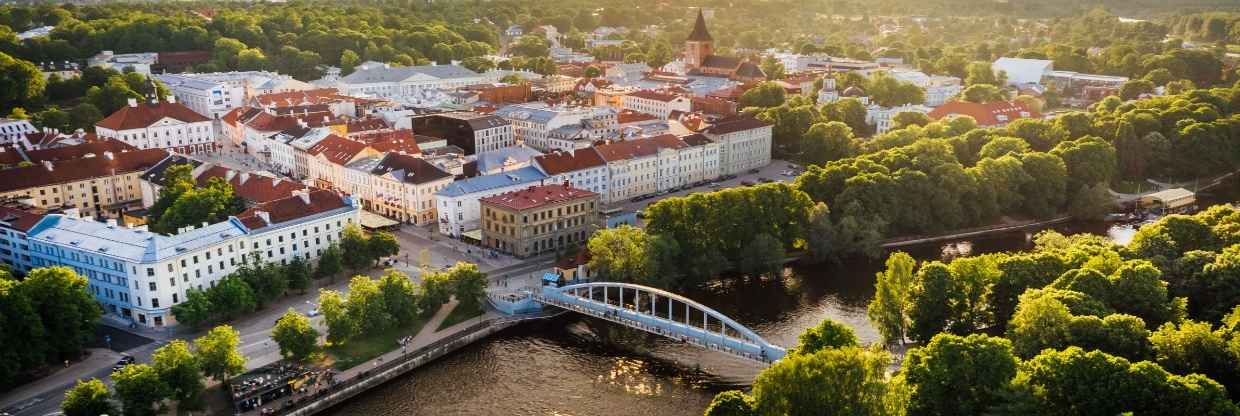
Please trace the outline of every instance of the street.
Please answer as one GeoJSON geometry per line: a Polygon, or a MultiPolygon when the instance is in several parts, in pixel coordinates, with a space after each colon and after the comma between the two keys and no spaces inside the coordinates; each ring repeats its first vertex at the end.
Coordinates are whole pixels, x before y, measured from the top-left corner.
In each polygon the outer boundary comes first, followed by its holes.
{"type": "Polygon", "coordinates": [[[641,210],[659,200],[671,197],[686,196],[692,193],[713,191],[723,189],[743,186],[741,182],[750,182],[756,184],[761,184],[761,177],[778,182],[794,182],[796,175],[788,176],[781,174],[790,169],[790,163],[782,160],[772,160],[770,164],[763,168],[757,173],[751,173],[747,171],[737,175],[735,179],[716,181],[719,185],[713,189],[709,184],[667,194],[660,195],[640,201],[634,202],[630,200],[616,201],[606,207],[611,208],[619,208],[631,212],[641,210]]]}

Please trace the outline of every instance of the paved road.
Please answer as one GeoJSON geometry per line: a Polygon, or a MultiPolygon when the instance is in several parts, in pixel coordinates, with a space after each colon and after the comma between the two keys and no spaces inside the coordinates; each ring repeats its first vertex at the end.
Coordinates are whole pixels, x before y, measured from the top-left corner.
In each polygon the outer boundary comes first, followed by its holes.
{"type": "Polygon", "coordinates": [[[771,164],[759,170],[759,173],[751,173],[747,171],[733,179],[717,182],[717,186],[706,185],[659,196],[641,201],[634,202],[630,200],[626,200],[610,204],[608,208],[620,208],[626,211],[638,211],[655,202],[662,199],[677,196],[683,196],[699,192],[708,192],[720,189],[744,186],[741,182],[761,183],[761,178],[766,178],[774,181],[791,182],[795,180],[795,175],[789,176],[782,174],[790,169],[791,163],[779,160],[772,160],[771,164]]]}

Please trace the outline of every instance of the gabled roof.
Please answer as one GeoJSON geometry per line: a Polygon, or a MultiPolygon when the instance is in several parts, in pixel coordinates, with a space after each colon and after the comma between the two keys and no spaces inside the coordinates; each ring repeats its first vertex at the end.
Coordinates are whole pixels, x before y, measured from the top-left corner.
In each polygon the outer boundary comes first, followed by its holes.
{"type": "Polygon", "coordinates": [[[671,133],[652,137],[606,143],[594,147],[602,159],[608,162],[638,158],[657,154],[659,150],[664,148],[677,149],[689,146],[671,133]]]}
{"type": "Polygon", "coordinates": [[[736,69],[734,75],[747,78],[764,78],[766,75],[758,65],[752,62],[747,61],[740,64],[736,69]]]}
{"type": "Polygon", "coordinates": [[[293,181],[256,174],[240,172],[221,166],[214,166],[203,171],[195,178],[200,187],[207,185],[212,178],[219,178],[230,184],[234,190],[235,194],[243,199],[252,203],[263,203],[291,196],[294,192],[307,189],[305,185],[293,181]]]}
{"type": "Polygon", "coordinates": [[[982,104],[962,101],[949,101],[927,113],[931,119],[938,120],[949,116],[962,115],[967,115],[975,119],[979,126],[993,126],[1005,124],[1020,118],[1041,118],[1042,114],[1028,109],[1018,102],[995,102],[982,104]],[[1006,120],[999,120],[1000,115],[1005,116],[1006,120]],[[1020,113],[1026,113],[1025,117],[1020,113]]]}
{"type": "Polygon", "coordinates": [[[551,185],[537,185],[525,189],[479,199],[481,204],[498,206],[516,210],[524,210],[571,201],[598,196],[596,193],[572,187],[566,184],[555,184],[551,185]]]}
{"type": "Polygon", "coordinates": [[[106,152],[118,153],[126,151],[137,150],[137,148],[121,141],[110,138],[106,139],[75,145],[39,150],[31,150],[25,152],[27,160],[33,163],[38,164],[44,161],[58,161],[82,158],[91,155],[99,156],[106,152]]]}
{"type": "Polygon", "coordinates": [[[309,149],[307,153],[312,156],[322,155],[330,162],[340,165],[344,165],[350,162],[360,153],[367,148],[366,144],[348,139],[332,134],[320,141],[309,149]]]}
{"type": "Polygon", "coordinates": [[[102,154],[98,156],[67,161],[53,162],[26,167],[6,170],[2,173],[4,180],[0,180],[0,193],[16,190],[71,182],[137,171],[144,171],[155,165],[169,154],[161,149],[146,149],[123,152],[102,154]]]}
{"type": "Polygon", "coordinates": [[[351,203],[347,197],[331,191],[319,189],[315,189],[308,192],[298,192],[291,196],[260,204],[243,212],[235,217],[253,231],[271,225],[279,224],[351,206],[351,203]],[[261,213],[266,213],[267,219],[263,219],[261,213]]]}
{"type": "Polygon", "coordinates": [[[7,223],[9,228],[24,232],[28,232],[37,223],[44,217],[44,214],[29,211],[12,207],[4,206],[0,206],[0,222],[7,223]]]}
{"type": "Polygon", "coordinates": [[[508,186],[525,184],[540,181],[548,177],[535,167],[530,166],[512,171],[496,174],[473,177],[468,179],[455,181],[436,193],[437,196],[453,197],[500,188],[508,186]]]}
{"type": "Polygon", "coordinates": [[[384,82],[400,82],[417,75],[422,75],[437,79],[448,79],[477,77],[478,73],[457,65],[423,65],[421,66],[389,67],[383,66],[367,69],[359,70],[347,76],[341,78],[340,81],[347,84],[354,84],[384,82]]]}
{"type": "Polygon", "coordinates": [[[351,134],[368,131],[389,129],[390,127],[384,119],[377,117],[370,117],[372,118],[356,119],[348,121],[346,125],[347,132],[351,134]]]}
{"type": "Polygon", "coordinates": [[[684,142],[690,146],[699,146],[709,144],[715,142],[704,135],[699,133],[693,134],[681,137],[684,142]]]}
{"type": "Polygon", "coordinates": [[[98,122],[95,126],[117,131],[145,128],[164,118],[170,118],[187,123],[211,121],[209,119],[178,103],[171,103],[164,101],[160,101],[155,104],[145,103],[139,103],[134,106],[126,106],[98,122]]]}
{"type": "Polygon", "coordinates": [[[703,59],[701,66],[711,68],[733,70],[737,69],[744,61],[740,58],[736,57],[719,55],[709,55],[703,59]]]}
{"type": "Polygon", "coordinates": [[[453,175],[418,157],[396,153],[389,153],[370,172],[375,175],[392,175],[395,179],[412,184],[421,184],[446,178],[451,178],[453,175]]]}
{"type": "Polygon", "coordinates": [[[549,175],[554,175],[587,169],[604,165],[606,163],[599,154],[592,149],[577,149],[572,152],[559,150],[539,156],[535,157],[535,163],[545,172],[549,175]]]}
{"type": "Polygon", "coordinates": [[[639,90],[628,94],[628,96],[645,99],[664,102],[670,102],[682,97],[678,95],[650,90],[639,90]]]}
{"type": "Polygon", "coordinates": [[[167,169],[175,165],[184,164],[188,164],[196,168],[203,163],[202,162],[179,155],[174,154],[167,157],[148,169],[141,175],[140,179],[159,186],[166,186],[166,180],[165,174],[167,169]]]}
{"type": "Polygon", "coordinates": [[[415,136],[411,130],[399,130],[395,131],[367,134],[362,136],[357,139],[379,152],[394,152],[412,155],[420,154],[421,150],[418,144],[415,136]]]}
{"type": "Polygon", "coordinates": [[[717,135],[721,135],[771,126],[773,125],[766,122],[752,117],[744,116],[736,116],[719,120],[711,126],[704,130],[705,133],[717,135]]]}
{"type": "Polygon", "coordinates": [[[713,41],[713,40],[708,31],[705,22],[703,13],[701,8],[699,8],[693,30],[687,38],[688,41],[709,42],[713,41]]]}

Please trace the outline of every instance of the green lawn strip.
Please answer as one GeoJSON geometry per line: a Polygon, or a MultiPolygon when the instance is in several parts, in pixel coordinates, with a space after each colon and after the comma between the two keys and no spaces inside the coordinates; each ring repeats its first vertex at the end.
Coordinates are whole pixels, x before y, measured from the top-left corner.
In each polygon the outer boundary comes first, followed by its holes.
{"type": "Polygon", "coordinates": [[[398,340],[403,337],[417,335],[430,318],[428,317],[418,317],[413,323],[398,328],[394,328],[378,333],[352,339],[342,345],[332,345],[325,350],[335,359],[333,367],[338,370],[345,370],[361,364],[390,351],[399,348],[398,340]]]}
{"type": "Polygon", "coordinates": [[[454,325],[476,317],[484,313],[480,304],[476,302],[469,305],[459,303],[439,326],[435,331],[441,331],[454,325]]]}

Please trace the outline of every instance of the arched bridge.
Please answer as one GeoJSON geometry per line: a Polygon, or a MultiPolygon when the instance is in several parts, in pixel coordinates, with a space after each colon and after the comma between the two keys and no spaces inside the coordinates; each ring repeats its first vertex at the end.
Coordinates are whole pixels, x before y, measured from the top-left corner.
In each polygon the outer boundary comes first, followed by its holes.
{"type": "Polygon", "coordinates": [[[768,342],[749,329],[715,310],[685,297],[666,291],[634,284],[605,282],[594,282],[557,287],[553,285],[543,286],[540,292],[533,294],[533,300],[539,303],[559,307],[705,348],[764,363],[771,363],[784,357],[786,349],[768,342]]]}

